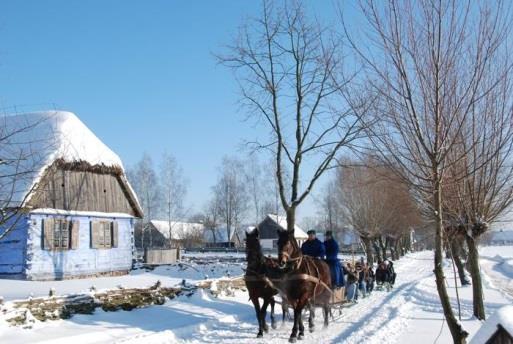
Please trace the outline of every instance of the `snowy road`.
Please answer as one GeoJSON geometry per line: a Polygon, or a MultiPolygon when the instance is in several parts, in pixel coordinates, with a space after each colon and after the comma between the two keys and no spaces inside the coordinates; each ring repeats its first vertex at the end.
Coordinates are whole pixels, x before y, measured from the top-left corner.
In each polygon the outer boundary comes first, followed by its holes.
{"type": "MultiPolygon", "coordinates": [[[[257,326],[252,305],[248,302],[246,293],[238,291],[234,296],[212,297],[208,292],[199,292],[190,297],[183,296],[160,306],[154,306],[129,312],[110,312],[97,311],[93,316],[83,315],[75,316],[69,320],[43,323],[37,323],[32,330],[0,327],[0,342],[13,343],[39,342],[56,343],[118,343],[137,344],[160,343],[286,343],[293,323],[288,322],[267,334],[261,339],[256,339],[257,326]]],[[[449,332],[443,322],[432,270],[432,252],[419,252],[403,258],[395,264],[398,276],[395,288],[391,292],[379,291],[348,308],[344,308],[342,316],[335,312],[335,318],[327,329],[323,330],[321,310],[317,310],[315,333],[306,333],[304,343],[433,343],[440,333],[438,343],[450,342],[449,332]]],[[[480,324],[472,318],[471,288],[459,289],[462,302],[462,321],[465,328],[473,335],[480,324]]],[[[498,291],[490,287],[486,291],[487,311],[491,312],[510,301],[498,291]]],[[[449,292],[454,295],[451,270],[447,269],[449,292]]],[[[281,318],[281,311],[278,305],[277,312],[281,318]]]]}

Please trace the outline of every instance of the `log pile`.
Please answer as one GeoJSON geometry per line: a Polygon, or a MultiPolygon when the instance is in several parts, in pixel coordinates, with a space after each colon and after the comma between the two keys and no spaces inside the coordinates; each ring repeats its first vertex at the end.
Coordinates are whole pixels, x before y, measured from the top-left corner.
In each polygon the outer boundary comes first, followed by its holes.
{"type": "Polygon", "coordinates": [[[162,287],[158,281],[155,285],[149,288],[120,288],[97,293],[81,294],[62,296],[56,296],[33,298],[21,301],[13,301],[11,309],[5,308],[1,310],[6,316],[7,322],[13,325],[18,325],[27,326],[34,322],[34,319],[40,321],[64,319],[68,319],[76,314],[93,314],[97,307],[105,311],[115,311],[122,310],[129,311],[136,308],[140,308],[152,305],[161,305],[165,303],[166,299],[172,299],[181,293],[181,288],[176,288],[162,287]]]}

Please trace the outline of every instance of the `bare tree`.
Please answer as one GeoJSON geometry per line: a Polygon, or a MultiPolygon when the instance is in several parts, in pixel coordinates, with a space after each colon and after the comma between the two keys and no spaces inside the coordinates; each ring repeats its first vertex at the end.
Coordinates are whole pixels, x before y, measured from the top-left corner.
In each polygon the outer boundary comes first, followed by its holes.
{"type": "Polygon", "coordinates": [[[204,221],[204,228],[212,233],[212,237],[213,243],[217,243],[217,230],[219,226],[220,222],[221,204],[221,199],[215,192],[212,198],[208,202],[205,207],[204,214],[205,214],[204,221]]]}
{"type": "Polygon", "coordinates": [[[52,120],[52,115],[35,117],[28,114],[16,114],[1,115],[0,120],[0,240],[6,238],[16,227],[20,218],[20,214],[25,211],[27,203],[33,194],[38,184],[33,182],[45,167],[46,160],[56,146],[55,133],[50,131],[53,125],[47,122],[52,120]],[[46,133],[44,135],[34,135],[35,130],[46,133]]]}
{"type": "Polygon", "coordinates": [[[239,36],[233,45],[228,47],[229,54],[219,57],[220,62],[234,70],[241,89],[241,101],[252,118],[269,129],[269,140],[254,143],[256,148],[269,149],[273,156],[280,201],[287,217],[287,230],[293,232],[298,207],[310,193],[319,179],[333,164],[337,155],[342,148],[350,146],[362,132],[360,116],[364,109],[356,114],[351,108],[363,105],[362,98],[348,100],[348,85],[352,76],[345,74],[341,46],[332,34],[332,29],[308,18],[301,4],[287,1],[283,7],[276,9],[271,1],[264,1],[261,17],[248,21],[241,29],[239,36]],[[291,179],[289,185],[284,179],[288,173],[291,179]]]}
{"type": "MultiPolygon", "coordinates": [[[[139,198],[142,207],[144,211],[144,219],[142,220],[141,233],[141,247],[144,247],[144,236],[148,228],[147,224],[152,220],[152,217],[156,216],[159,212],[161,197],[157,175],[154,169],[152,158],[148,153],[144,153],[141,159],[133,168],[129,170],[127,174],[131,184],[134,188],[139,198]]],[[[149,245],[152,246],[152,233],[150,229],[149,234],[149,245]]]]}
{"type": "Polygon", "coordinates": [[[253,154],[248,157],[244,167],[246,189],[253,209],[254,223],[256,225],[263,220],[264,214],[264,206],[268,197],[268,196],[264,190],[266,181],[264,173],[265,171],[263,167],[260,163],[256,154],[253,154]]]}
{"type": "Polygon", "coordinates": [[[163,153],[160,169],[160,182],[163,201],[163,206],[166,220],[168,221],[169,231],[169,239],[171,244],[173,236],[174,225],[185,216],[185,211],[184,202],[187,189],[186,182],[184,178],[182,169],[178,165],[176,159],[168,153],[163,153]]]}
{"type": "Polygon", "coordinates": [[[419,213],[407,185],[392,172],[391,168],[379,164],[375,159],[369,158],[361,162],[352,162],[348,160],[344,160],[338,171],[335,181],[338,202],[343,211],[344,220],[358,233],[364,245],[369,263],[373,263],[373,247],[379,259],[388,259],[387,252],[389,249],[394,260],[402,251],[400,246],[405,237],[409,236],[410,229],[418,224],[419,213]]]}
{"type": "Polygon", "coordinates": [[[246,188],[244,166],[242,162],[237,159],[225,157],[223,160],[218,181],[213,190],[215,196],[219,201],[219,211],[220,219],[226,224],[227,236],[227,240],[229,241],[234,231],[238,230],[247,213],[249,200],[246,188]]]}
{"type": "MultiPolygon", "coordinates": [[[[472,121],[468,121],[463,129],[460,142],[453,148],[455,161],[459,151],[468,151],[464,158],[454,162],[449,170],[448,177],[454,181],[447,187],[449,194],[447,205],[449,215],[453,220],[450,226],[461,230],[454,235],[458,238],[464,237],[468,248],[468,259],[469,271],[472,279],[474,315],[479,319],[485,319],[485,311],[482,284],[479,265],[478,243],[481,236],[489,229],[489,225],[495,221],[500,220],[513,202],[513,113],[512,84],[513,80],[509,73],[505,74],[503,79],[496,81],[494,74],[508,68],[508,60],[499,65],[495,66],[485,78],[484,88],[490,88],[489,82],[497,82],[497,87],[493,87],[472,110],[475,114],[472,121]]],[[[460,247],[454,247],[458,252],[460,247]]]]}
{"type": "MultiPolygon", "coordinates": [[[[345,30],[355,51],[363,61],[368,75],[367,83],[379,97],[379,102],[374,103],[376,115],[380,117],[380,122],[372,127],[371,141],[382,159],[397,167],[396,171],[422,194],[432,213],[431,218],[435,227],[435,248],[434,267],[437,289],[448,325],[455,343],[465,343],[468,334],[455,317],[448,296],[443,268],[443,201],[442,188],[447,171],[451,163],[448,157],[453,147],[461,138],[462,131],[466,123],[477,115],[472,110],[498,82],[491,82],[484,88],[483,79],[506,54],[505,39],[508,29],[509,14],[501,3],[493,4],[475,4],[470,1],[444,0],[415,2],[408,0],[391,0],[387,2],[368,0],[361,3],[361,8],[366,20],[365,39],[352,38],[345,25],[345,30]]],[[[495,81],[500,81],[508,71],[509,67],[494,75],[495,81]]],[[[457,161],[466,156],[468,151],[463,150],[453,161],[457,161]]],[[[478,143],[472,142],[469,149],[478,143]]]]}

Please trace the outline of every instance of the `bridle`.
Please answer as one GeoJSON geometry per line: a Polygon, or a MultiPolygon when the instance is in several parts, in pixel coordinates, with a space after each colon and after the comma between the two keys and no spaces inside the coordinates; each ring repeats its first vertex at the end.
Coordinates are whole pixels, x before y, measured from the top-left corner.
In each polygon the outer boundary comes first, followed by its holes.
{"type": "MultiPolygon", "coordinates": [[[[303,254],[302,256],[301,252],[297,252],[299,253],[297,257],[292,257],[290,256],[292,255],[285,251],[281,252],[281,255],[286,257],[287,258],[287,262],[285,263],[292,262],[290,263],[295,263],[295,269],[299,268],[300,264],[301,265],[303,258],[303,254]]],[[[284,267],[279,267],[282,269],[285,267],[283,266],[284,267]]]]}

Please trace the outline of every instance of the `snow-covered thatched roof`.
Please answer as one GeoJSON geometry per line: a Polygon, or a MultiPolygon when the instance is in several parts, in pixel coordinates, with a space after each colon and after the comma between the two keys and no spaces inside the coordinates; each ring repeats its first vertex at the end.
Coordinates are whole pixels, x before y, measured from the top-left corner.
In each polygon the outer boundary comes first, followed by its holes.
{"type": "Polygon", "coordinates": [[[142,213],[136,196],[125,177],[121,159],[94,134],[75,114],[65,111],[45,111],[7,116],[0,119],[0,134],[2,138],[0,145],[0,197],[8,206],[13,207],[25,206],[29,202],[32,193],[48,167],[57,162],[91,167],[97,170],[108,169],[112,171],[120,171],[119,175],[139,213],[142,213]]]}
{"type": "Polygon", "coordinates": [[[503,307],[498,310],[487,320],[484,323],[474,336],[470,342],[470,344],[477,344],[486,343],[490,338],[498,329],[497,325],[501,325],[513,338],[513,305],[509,305],[503,307]]]}
{"type": "MultiPolygon", "coordinates": [[[[277,224],[282,230],[286,230],[287,226],[287,221],[285,216],[281,216],[274,214],[268,214],[267,217],[277,224]]],[[[308,236],[304,230],[300,228],[297,224],[295,224],[294,231],[294,235],[296,239],[306,239],[309,237],[308,236]]]]}
{"type": "Polygon", "coordinates": [[[172,222],[161,220],[150,220],[151,224],[167,239],[169,239],[170,232],[173,240],[181,240],[185,239],[188,235],[197,235],[201,236],[203,233],[204,225],[200,223],[194,223],[171,221],[172,222]]]}

